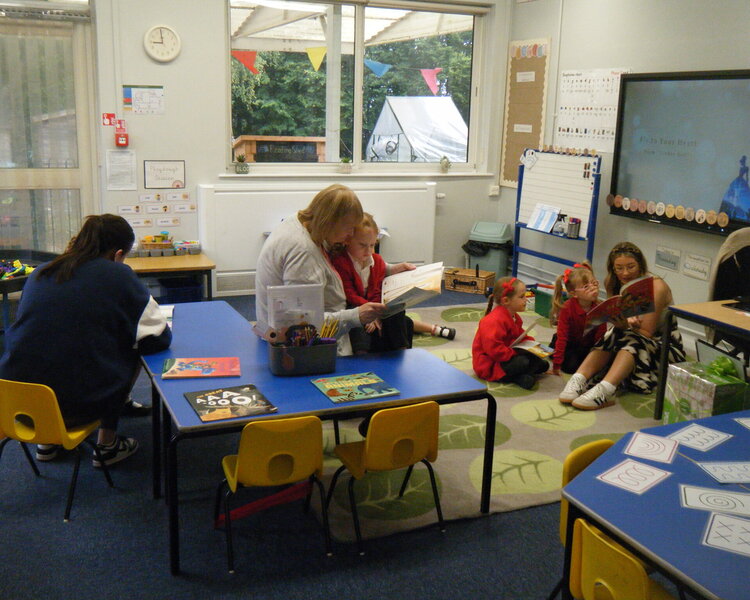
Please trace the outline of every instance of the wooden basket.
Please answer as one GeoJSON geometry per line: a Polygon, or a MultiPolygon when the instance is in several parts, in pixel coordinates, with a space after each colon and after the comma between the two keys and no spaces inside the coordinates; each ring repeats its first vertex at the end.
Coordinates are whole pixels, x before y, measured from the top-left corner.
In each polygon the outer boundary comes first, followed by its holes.
{"type": "Polygon", "coordinates": [[[479,270],[477,275],[476,269],[457,269],[446,269],[444,272],[444,279],[445,289],[450,290],[479,294],[485,294],[489,288],[493,286],[495,279],[495,272],[479,270]]]}
{"type": "Polygon", "coordinates": [[[140,248],[149,250],[152,249],[173,249],[173,241],[159,242],[145,242],[141,241],[139,245],[140,248]]]}

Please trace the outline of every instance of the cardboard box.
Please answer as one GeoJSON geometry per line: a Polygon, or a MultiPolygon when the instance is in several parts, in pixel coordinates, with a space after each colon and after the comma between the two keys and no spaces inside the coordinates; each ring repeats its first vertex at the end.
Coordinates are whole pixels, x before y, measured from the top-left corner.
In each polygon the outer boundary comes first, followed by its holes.
{"type": "Polygon", "coordinates": [[[748,407],[748,384],[736,377],[718,374],[709,370],[708,366],[693,361],[669,365],[663,408],[663,424],[679,422],[742,410],[748,407]]]}
{"type": "Polygon", "coordinates": [[[486,294],[487,290],[493,286],[495,279],[495,272],[489,271],[479,270],[477,275],[477,269],[463,269],[455,268],[444,270],[444,279],[445,289],[449,290],[460,291],[478,294],[486,294]]]}

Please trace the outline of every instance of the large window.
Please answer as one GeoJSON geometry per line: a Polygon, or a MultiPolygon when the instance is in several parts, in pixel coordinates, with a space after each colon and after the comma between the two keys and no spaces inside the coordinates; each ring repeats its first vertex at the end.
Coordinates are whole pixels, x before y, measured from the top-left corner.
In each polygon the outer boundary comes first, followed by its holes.
{"type": "Polygon", "coordinates": [[[248,162],[317,162],[466,163],[469,159],[469,127],[471,111],[474,41],[481,11],[450,7],[448,3],[433,3],[428,10],[415,10],[405,2],[329,3],[231,0],[232,90],[231,88],[233,157],[243,154],[248,162]]]}

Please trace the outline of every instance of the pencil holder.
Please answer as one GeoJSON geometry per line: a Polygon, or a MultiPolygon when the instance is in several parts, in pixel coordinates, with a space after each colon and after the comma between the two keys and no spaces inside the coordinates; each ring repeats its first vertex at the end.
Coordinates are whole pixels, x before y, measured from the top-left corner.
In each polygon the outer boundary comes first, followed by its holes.
{"type": "Polygon", "coordinates": [[[309,375],[334,372],[336,363],[337,343],[322,343],[308,346],[288,346],[277,344],[268,344],[269,368],[273,374],[283,376],[309,375]]]}

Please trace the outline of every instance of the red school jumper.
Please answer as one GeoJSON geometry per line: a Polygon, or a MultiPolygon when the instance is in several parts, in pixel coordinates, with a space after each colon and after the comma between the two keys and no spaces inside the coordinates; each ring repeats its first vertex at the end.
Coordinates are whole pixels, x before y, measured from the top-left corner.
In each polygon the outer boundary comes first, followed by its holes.
{"type": "MultiPolygon", "coordinates": [[[[511,315],[505,306],[498,305],[487,315],[481,319],[472,346],[472,364],[475,372],[482,380],[497,381],[505,377],[505,372],[500,363],[508,362],[516,353],[510,346],[524,331],[522,319],[518,314],[511,315]]],[[[532,336],[527,336],[523,339],[534,340],[532,336]]]]}
{"type": "Polygon", "coordinates": [[[386,273],[386,263],[379,254],[372,254],[374,264],[370,269],[370,274],[367,291],[365,290],[361,279],[348,253],[344,252],[330,259],[342,279],[348,307],[359,306],[368,302],[380,303],[382,294],[382,283],[386,273]]]}
{"type": "MultiPolygon", "coordinates": [[[[584,335],[586,320],[586,312],[581,306],[577,298],[570,298],[562,306],[558,317],[557,334],[554,353],[552,358],[553,368],[558,369],[562,366],[566,347],[570,342],[582,347],[592,348],[597,341],[603,336],[606,330],[606,323],[601,324],[584,335]]],[[[594,302],[589,310],[599,303],[594,302]]]]}

